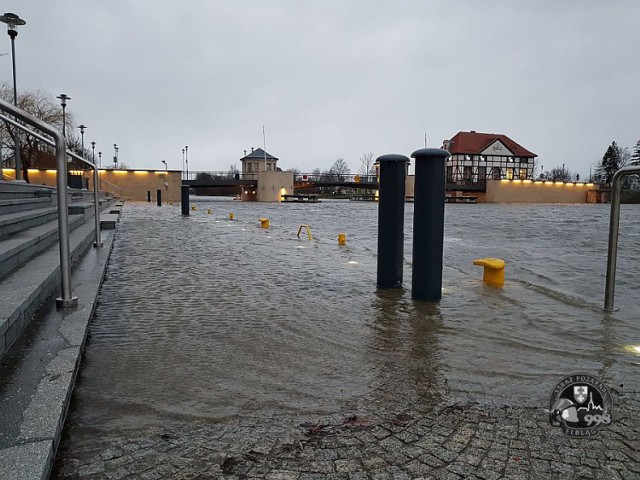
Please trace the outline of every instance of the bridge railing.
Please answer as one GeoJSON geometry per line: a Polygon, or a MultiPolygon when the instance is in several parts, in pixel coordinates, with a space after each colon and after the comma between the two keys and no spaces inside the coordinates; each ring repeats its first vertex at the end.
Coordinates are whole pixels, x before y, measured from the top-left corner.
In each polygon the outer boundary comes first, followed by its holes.
{"type": "Polygon", "coordinates": [[[315,183],[319,184],[326,183],[330,184],[335,183],[377,183],[377,175],[345,174],[323,173],[298,173],[294,175],[294,183],[315,183]]]}
{"type": "Polygon", "coordinates": [[[224,171],[189,171],[188,174],[184,171],[182,175],[182,180],[207,180],[226,179],[249,180],[257,180],[257,173],[248,173],[224,171]]]}

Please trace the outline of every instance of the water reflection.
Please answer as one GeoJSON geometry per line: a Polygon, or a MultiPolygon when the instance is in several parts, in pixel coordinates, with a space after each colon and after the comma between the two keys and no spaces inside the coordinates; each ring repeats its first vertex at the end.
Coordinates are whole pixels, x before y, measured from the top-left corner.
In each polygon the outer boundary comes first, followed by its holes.
{"type": "Polygon", "coordinates": [[[409,297],[409,292],[404,289],[377,289],[372,305],[376,313],[373,325],[375,332],[372,348],[381,355],[372,395],[380,397],[382,404],[395,404],[396,408],[409,409],[429,409],[441,398],[442,379],[439,375],[439,349],[438,338],[442,324],[442,317],[439,304],[413,301],[409,297]]]}

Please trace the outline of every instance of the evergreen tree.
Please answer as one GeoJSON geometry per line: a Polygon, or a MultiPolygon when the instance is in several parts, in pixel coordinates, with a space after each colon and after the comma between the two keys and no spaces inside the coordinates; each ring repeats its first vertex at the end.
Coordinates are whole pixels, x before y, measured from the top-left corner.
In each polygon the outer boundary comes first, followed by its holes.
{"type": "Polygon", "coordinates": [[[610,184],[616,171],[622,166],[622,158],[621,149],[614,140],[605,153],[601,161],[596,166],[595,175],[599,182],[605,184],[610,184]]]}
{"type": "Polygon", "coordinates": [[[640,141],[639,139],[634,147],[632,156],[630,164],[633,165],[640,165],[640,141]]]}

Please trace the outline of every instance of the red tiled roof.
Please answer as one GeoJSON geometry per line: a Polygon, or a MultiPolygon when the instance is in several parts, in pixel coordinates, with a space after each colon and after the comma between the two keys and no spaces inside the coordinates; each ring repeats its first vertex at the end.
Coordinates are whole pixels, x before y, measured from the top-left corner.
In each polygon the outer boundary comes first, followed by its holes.
{"type": "Polygon", "coordinates": [[[497,140],[501,141],[515,156],[522,157],[537,157],[537,155],[526,149],[505,135],[501,134],[479,133],[471,131],[472,132],[460,132],[450,139],[449,153],[454,154],[469,154],[478,155],[497,140]]]}

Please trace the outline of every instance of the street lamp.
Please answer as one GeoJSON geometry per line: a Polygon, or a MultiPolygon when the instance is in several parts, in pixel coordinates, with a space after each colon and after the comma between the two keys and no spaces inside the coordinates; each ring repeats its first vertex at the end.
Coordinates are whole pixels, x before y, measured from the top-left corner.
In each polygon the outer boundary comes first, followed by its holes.
{"type": "Polygon", "coordinates": [[[167,162],[164,158],[161,162],[162,163],[165,165],[165,170],[168,170],[167,162]]]}
{"type": "Polygon", "coordinates": [[[117,144],[114,143],[113,148],[114,146],[114,155],[113,159],[114,163],[114,168],[117,168],[118,160],[118,148],[117,144]]]}
{"type": "Polygon", "coordinates": [[[96,142],[94,141],[91,142],[92,148],[92,161],[94,164],[95,167],[95,148],[96,142]]]}
{"type": "MultiPolygon", "coordinates": [[[[0,17],[0,21],[7,24],[8,30],[8,34],[11,39],[12,58],[13,78],[14,104],[17,108],[17,92],[16,75],[15,52],[15,39],[18,35],[17,26],[21,26],[26,24],[26,21],[22,19],[17,15],[12,13],[6,13],[0,17]]],[[[14,143],[14,149],[15,147],[14,155],[16,172],[15,179],[19,181],[22,177],[21,173],[20,150],[20,144],[17,132],[15,132],[14,143]]]]}
{"type": "Polygon", "coordinates": [[[57,98],[61,100],[62,111],[63,115],[62,122],[62,133],[64,137],[65,135],[65,142],[66,140],[66,116],[65,118],[66,101],[71,99],[72,98],[62,92],[60,95],[55,98],[57,98]]]}
{"type": "Polygon", "coordinates": [[[185,154],[186,172],[186,178],[188,181],[189,177],[188,158],[188,146],[185,146],[185,154]]]}
{"type": "Polygon", "coordinates": [[[80,129],[81,135],[81,155],[84,159],[84,131],[87,127],[85,125],[81,124],[78,128],[80,129]]]}
{"type": "Polygon", "coordinates": [[[98,152],[99,160],[99,168],[101,168],[101,162],[102,152],[98,152]]]}
{"type": "Polygon", "coordinates": [[[185,167],[185,150],[183,147],[182,152],[182,162],[183,160],[182,167],[182,174],[184,177],[185,167]]]}

